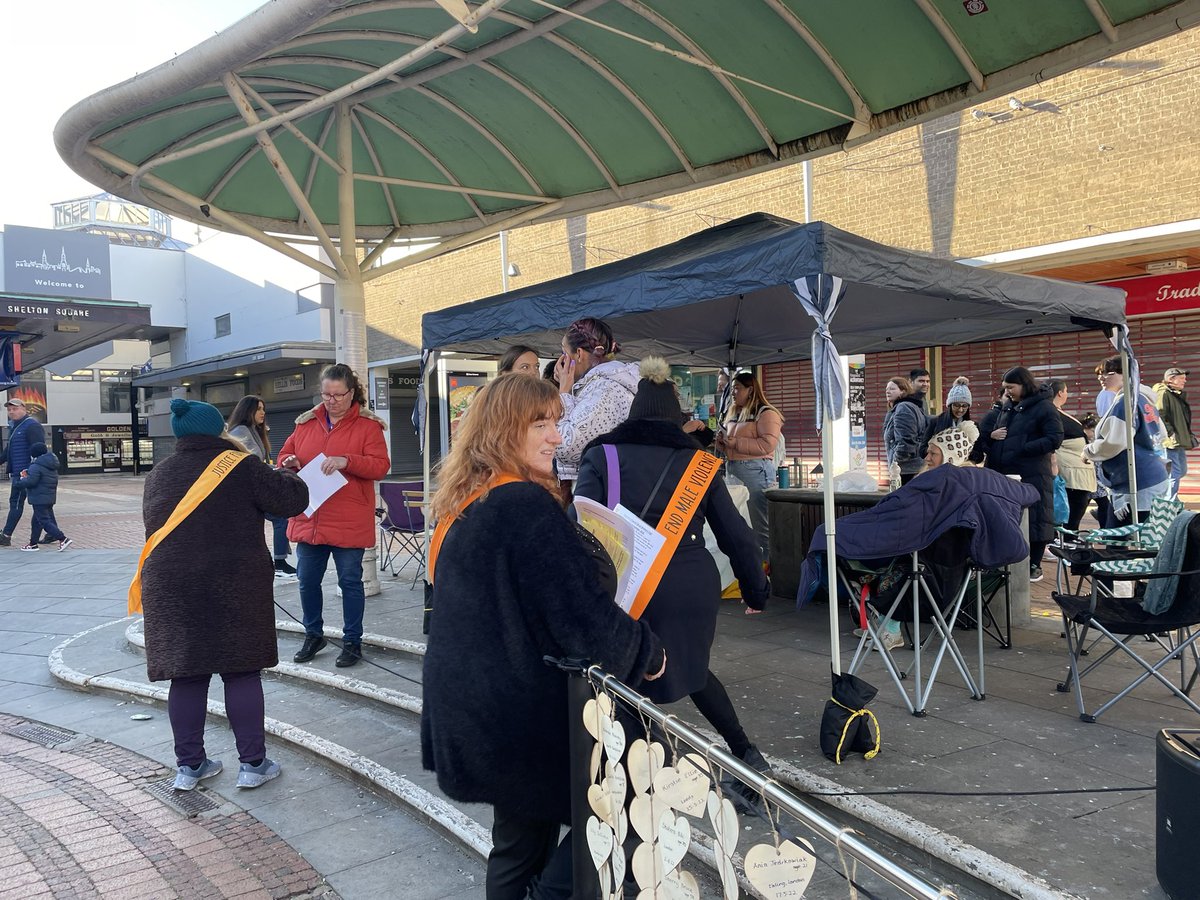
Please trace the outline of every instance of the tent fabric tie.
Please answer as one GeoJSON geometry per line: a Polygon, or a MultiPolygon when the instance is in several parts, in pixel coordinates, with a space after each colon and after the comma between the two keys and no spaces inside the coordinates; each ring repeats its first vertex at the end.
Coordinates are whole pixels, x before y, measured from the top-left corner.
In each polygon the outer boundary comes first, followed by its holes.
{"type": "Polygon", "coordinates": [[[821,401],[816,406],[816,425],[820,430],[826,415],[831,419],[840,418],[845,406],[847,386],[838,351],[830,331],[830,325],[845,291],[845,285],[841,277],[819,274],[795,280],[791,288],[805,310],[816,322],[812,337],[812,357],[814,380],[821,401]]]}

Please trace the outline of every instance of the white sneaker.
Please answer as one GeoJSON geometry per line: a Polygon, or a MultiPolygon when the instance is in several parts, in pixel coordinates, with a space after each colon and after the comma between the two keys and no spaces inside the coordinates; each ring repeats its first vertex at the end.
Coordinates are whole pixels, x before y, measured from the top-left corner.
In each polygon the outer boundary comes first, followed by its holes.
{"type": "Polygon", "coordinates": [[[61,552],[66,550],[73,545],[73,541],[69,538],[64,538],[58,545],[58,551],[61,552]]]}
{"type": "MultiPolygon", "coordinates": [[[[889,651],[902,648],[907,644],[900,630],[894,632],[884,629],[880,631],[880,638],[884,647],[889,651]]],[[[878,644],[874,644],[875,648],[878,649],[878,644]]]]}

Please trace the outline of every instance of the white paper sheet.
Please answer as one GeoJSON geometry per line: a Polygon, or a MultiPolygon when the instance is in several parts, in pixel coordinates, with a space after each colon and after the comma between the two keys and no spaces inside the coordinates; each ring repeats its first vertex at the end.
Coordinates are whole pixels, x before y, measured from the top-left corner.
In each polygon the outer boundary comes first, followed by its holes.
{"type": "Polygon", "coordinates": [[[613,511],[585,497],[576,497],[574,501],[581,525],[594,534],[614,558],[618,574],[616,602],[625,612],[629,611],[654,561],[665,542],[665,538],[631,511],[619,504],[613,511]]]}
{"type": "Polygon", "coordinates": [[[345,476],[339,471],[335,471],[331,474],[327,475],[321,471],[321,463],[327,459],[325,454],[321,453],[299,471],[299,477],[307,484],[309,491],[309,504],[304,514],[311,517],[319,507],[331,496],[347,483],[345,476]]]}

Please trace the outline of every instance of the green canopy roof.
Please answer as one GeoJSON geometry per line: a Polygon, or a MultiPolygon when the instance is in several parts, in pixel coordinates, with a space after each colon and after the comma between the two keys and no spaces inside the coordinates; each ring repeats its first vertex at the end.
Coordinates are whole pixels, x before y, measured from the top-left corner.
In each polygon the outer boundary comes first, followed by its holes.
{"type": "Polygon", "coordinates": [[[339,170],[352,167],[355,232],[365,238],[462,235],[613,206],[709,184],[870,140],[887,132],[983,101],[1186,28],[1200,21],[1200,0],[715,0],[495,0],[469,5],[451,0],[277,0],[160,67],[87,98],[64,114],[55,132],[59,151],[73,169],[108,192],[227,229],[234,220],[265,231],[310,234],[314,219],[336,234],[349,198],[339,207],[339,170]],[[339,129],[353,152],[339,152],[339,129]]]}

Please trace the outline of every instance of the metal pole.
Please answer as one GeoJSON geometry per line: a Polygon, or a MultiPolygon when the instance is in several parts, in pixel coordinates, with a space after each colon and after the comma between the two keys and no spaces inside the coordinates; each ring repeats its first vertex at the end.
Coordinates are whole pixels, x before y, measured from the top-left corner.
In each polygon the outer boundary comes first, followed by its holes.
{"type": "MultiPolygon", "coordinates": [[[[585,704],[595,696],[588,679],[580,673],[567,676],[567,691],[570,774],[572,864],[572,900],[593,900],[600,896],[599,874],[594,866],[587,841],[587,823],[591,812],[586,796],[591,785],[590,766],[593,744],[584,726],[583,714],[585,704]]],[[[614,833],[614,841],[618,840],[614,833]]]]}
{"type": "Polygon", "coordinates": [[[506,230],[499,231],[499,240],[501,271],[502,278],[501,282],[502,286],[502,292],[507,292],[509,288],[508,279],[508,239],[506,230]]]}
{"type": "Polygon", "coordinates": [[[810,159],[805,159],[802,163],[803,182],[804,222],[808,223],[812,221],[813,193],[812,186],[812,163],[810,159]]]}
{"type": "Polygon", "coordinates": [[[131,373],[131,379],[129,387],[129,396],[131,420],[132,462],[133,474],[140,474],[139,420],[138,411],[138,389],[132,380],[139,371],[135,369],[131,373]]]}
{"type": "Polygon", "coordinates": [[[1130,374],[1130,362],[1128,353],[1123,347],[1120,352],[1123,380],[1123,391],[1127,455],[1127,468],[1130,496],[1130,524],[1137,524],[1138,518],[1136,464],[1134,443],[1135,420],[1139,412],[1139,406],[1135,405],[1135,398],[1138,392],[1136,385],[1132,384],[1130,374]]]}
{"type": "MultiPolygon", "coordinates": [[[[587,669],[587,678],[625,703],[640,715],[697,749],[705,758],[759,793],[773,806],[786,812],[810,828],[845,854],[857,859],[893,886],[920,900],[943,900],[957,896],[946,889],[939,889],[898,865],[868,845],[860,834],[839,824],[807,805],[771,778],[766,777],[709,740],[674,716],[669,716],[647,699],[598,667],[587,669]]],[[[582,721],[572,724],[572,730],[583,730],[582,721]]]]}
{"type": "MultiPolygon", "coordinates": [[[[836,533],[834,495],[832,471],[833,449],[831,421],[826,408],[823,412],[822,431],[822,481],[824,505],[824,521],[826,538],[827,588],[829,600],[829,615],[831,666],[834,674],[841,674],[838,586],[836,560],[836,533]]],[[[823,399],[818,395],[818,402],[823,404],[823,399]]]]}

